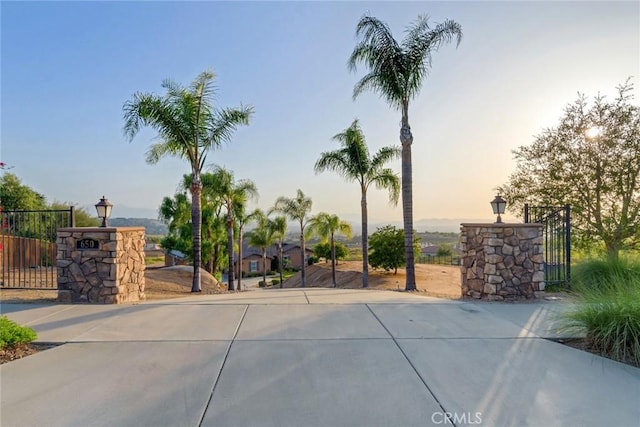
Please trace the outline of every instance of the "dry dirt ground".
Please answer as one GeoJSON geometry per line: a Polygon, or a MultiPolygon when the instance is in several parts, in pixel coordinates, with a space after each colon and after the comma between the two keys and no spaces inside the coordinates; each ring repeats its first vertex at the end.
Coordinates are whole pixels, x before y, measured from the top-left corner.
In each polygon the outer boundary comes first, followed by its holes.
{"type": "MultiPolygon", "coordinates": [[[[452,299],[457,299],[461,297],[461,283],[460,268],[456,266],[415,264],[416,277],[417,291],[430,296],[452,299]]],[[[368,275],[369,289],[404,290],[405,286],[405,269],[398,269],[397,273],[369,269],[368,275]]],[[[336,278],[338,288],[356,289],[362,287],[362,263],[358,261],[342,261],[337,265],[336,278]]],[[[331,263],[320,263],[306,268],[306,287],[332,287],[331,263]]],[[[284,288],[292,288],[301,286],[301,277],[298,273],[284,282],[284,288]]]]}

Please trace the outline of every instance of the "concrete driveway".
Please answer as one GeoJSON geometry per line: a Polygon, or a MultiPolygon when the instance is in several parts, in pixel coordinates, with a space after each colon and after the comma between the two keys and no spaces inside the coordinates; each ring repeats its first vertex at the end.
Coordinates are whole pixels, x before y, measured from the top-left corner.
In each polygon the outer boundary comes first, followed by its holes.
{"type": "Polygon", "coordinates": [[[449,301],[396,292],[323,289],[275,289],[214,296],[199,295],[180,299],[124,306],[2,304],[0,310],[9,317],[38,331],[40,342],[64,342],[61,346],[0,366],[1,426],[414,426],[443,425],[530,426],[640,426],[640,369],[614,362],[542,338],[556,336],[554,315],[566,307],[561,303],[508,304],[449,301]]]}

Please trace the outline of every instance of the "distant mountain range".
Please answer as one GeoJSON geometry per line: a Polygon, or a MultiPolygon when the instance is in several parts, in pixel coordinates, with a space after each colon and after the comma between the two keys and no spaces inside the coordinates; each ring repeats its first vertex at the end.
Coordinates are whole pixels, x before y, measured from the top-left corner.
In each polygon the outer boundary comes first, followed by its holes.
{"type": "Polygon", "coordinates": [[[109,218],[109,226],[120,227],[145,227],[146,231],[146,235],[166,235],[168,231],[167,225],[156,219],[144,218],[127,218],[120,217],[116,218],[109,218]]]}
{"type": "MultiPolygon", "coordinates": [[[[460,224],[465,223],[491,223],[493,218],[472,219],[474,218],[432,218],[428,219],[422,219],[414,221],[414,227],[417,232],[433,232],[456,233],[460,233],[460,224]]],[[[145,226],[147,235],[167,235],[167,225],[156,219],[146,218],[129,218],[119,217],[109,219],[109,224],[113,226],[145,226]]],[[[402,221],[386,221],[374,220],[369,223],[369,234],[375,232],[377,228],[390,225],[402,228],[403,224],[402,221]]],[[[347,220],[352,226],[354,234],[360,234],[360,222],[347,217],[347,220]]],[[[295,223],[288,224],[289,232],[294,233],[299,226],[295,223]]],[[[505,221],[514,222],[510,219],[505,217],[505,221]]],[[[253,227],[249,226],[248,231],[253,227]]]]}

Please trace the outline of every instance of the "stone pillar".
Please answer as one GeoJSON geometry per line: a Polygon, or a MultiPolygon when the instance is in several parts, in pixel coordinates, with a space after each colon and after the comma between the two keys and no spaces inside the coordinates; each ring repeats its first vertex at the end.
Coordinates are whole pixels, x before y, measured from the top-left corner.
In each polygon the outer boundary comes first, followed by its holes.
{"type": "Polygon", "coordinates": [[[461,224],[462,259],[461,267],[462,279],[462,296],[495,300],[539,297],[544,290],[544,264],[542,230],[542,224],[461,224]]]}
{"type": "Polygon", "coordinates": [[[57,247],[58,301],[63,302],[116,303],[133,302],[145,299],[144,289],[145,285],[144,273],[145,267],[145,227],[108,227],[106,228],[61,228],[57,230],[57,247]]]}

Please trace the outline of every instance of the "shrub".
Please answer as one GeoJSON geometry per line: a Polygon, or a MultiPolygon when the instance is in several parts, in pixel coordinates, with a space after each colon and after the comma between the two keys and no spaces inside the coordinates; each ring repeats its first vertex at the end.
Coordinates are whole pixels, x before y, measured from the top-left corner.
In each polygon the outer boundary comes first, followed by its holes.
{"type": "Polygon", "coordinates": [[[21,326],[4,316],[0,316],[0,348],[2,348],[18,344],[25,344],[31,342],[37,338],[36,332],[30,328],[21,326]]]}
{"type": "Polygon", "coordinates": [[[278,279],[273,279],[272,281],[272,285],[278,285],[280,284],[280,280],[278,279]]]}
{"type": "Polygon", "coordinates": [[[636,259],[624,257],[615,259],[591,259],[583,261],[574,267],[572,274],[572,283],[578,291],[587,288],[594,288],[607,287],[613,281],[634,282],[640,286],[640,261],[636,259]]]}
{"type": "Polygon", "coordinates": [[[261,281],[258,282],[258,286],[262,288],[266,286],[266,282],[261,280],[261,281]]]}
{"type": "Polygon", "coordinates": [[[637,262],[625,260],[587,260],[576,266],[574,278],[575,284],[574,289],[579,299],[579,304],[573,309],[563,314],[562,327],[565,331],[583,333],[592,349],[603,355],[617,360],[630,362],[640,366],[640,276],[637,262]]]}

